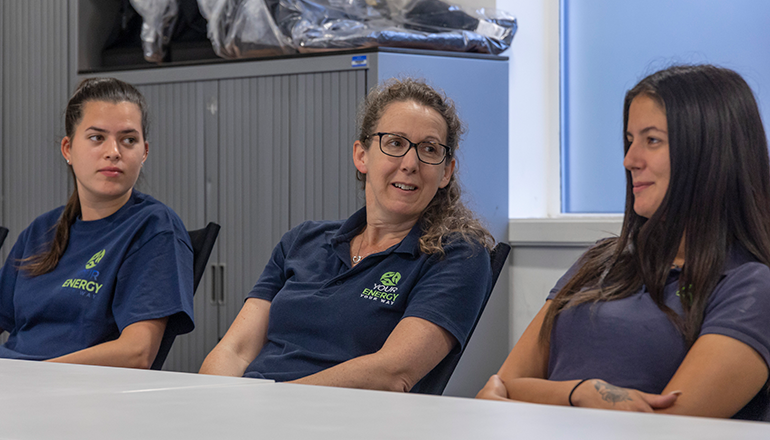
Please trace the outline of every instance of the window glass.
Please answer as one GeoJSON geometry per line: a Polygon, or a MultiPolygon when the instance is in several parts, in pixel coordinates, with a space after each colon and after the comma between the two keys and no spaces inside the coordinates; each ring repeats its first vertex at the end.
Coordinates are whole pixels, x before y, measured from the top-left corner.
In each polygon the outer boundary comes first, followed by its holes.
{"type": "Polygon", "coordinates": [[[562,211],[566,213],[619,213],[624,209],[625,175],[622,166],[622,105],[625,92],[647,74],[676,63],[712,63],[735,70],[744,77],[757,95],[767,131],[767,111],[770,101],[770,0],[561,0],[561,37],[562,211]]]}

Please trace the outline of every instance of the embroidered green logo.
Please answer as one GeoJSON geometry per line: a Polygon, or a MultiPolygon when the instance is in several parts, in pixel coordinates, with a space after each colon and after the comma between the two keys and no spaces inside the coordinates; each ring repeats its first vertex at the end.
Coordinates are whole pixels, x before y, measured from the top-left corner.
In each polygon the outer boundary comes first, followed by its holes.
{"type": "Polygon", "coordinates": [[[379,302],[386,305],[393,305],[400,295],[397,292],[399,288],[395,286],[400,281],[401,275],[399,272],[390,271],[383,274],[380,279],[380,284],[374,283],[373,288],[364,288],[359,297],[379,302]]]}
{"type": "Polygon", "coordinates": [[[105,249],[103,249],[97,253],[91,257],[91,258],[87,263],[85,267],[87,269],[91,269],[97,265],[105,255],[105,249]]]}
{"type": "Polygon", "coordinates": [[[380,281],[383,285],[388,286],[396,286],[400,279],[402,275],[398,272],[386,272],[381,276],[380,281]]]}

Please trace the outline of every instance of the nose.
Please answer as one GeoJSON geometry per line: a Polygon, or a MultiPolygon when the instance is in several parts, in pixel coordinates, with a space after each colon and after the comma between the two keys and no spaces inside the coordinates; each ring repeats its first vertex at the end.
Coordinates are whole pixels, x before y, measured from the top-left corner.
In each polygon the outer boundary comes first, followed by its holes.
{"type": "Polygon", "coordinates": [[[410,148],[406,153],[401,159],[401,167],[403,171],[408,172],[414,172],[419,166],[419,159],[417,155],[417,147],[413,143],[410,148]]]}
{"type": "Polygon", "coordinates": [[[117,139],[110,138],[105,144],[106,151],[105,152],[105,157],[109,160],[118,160],[121,156],[120,149],[117,139]]]}
{"type": "Polygon", "coordinates": [[[643,165],[643,161],[640,152],[640,146],[638,145],[638,141],[633,141],[629,147],[625,155],[623,162],[624,167],[629,171],[641,168],[643,165]]]}

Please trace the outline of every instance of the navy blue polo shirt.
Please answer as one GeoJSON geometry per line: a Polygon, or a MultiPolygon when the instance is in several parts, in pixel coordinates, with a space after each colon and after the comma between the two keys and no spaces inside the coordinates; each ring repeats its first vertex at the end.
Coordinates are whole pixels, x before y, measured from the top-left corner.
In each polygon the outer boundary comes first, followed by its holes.
{"type": "Polygon", "coordinates": [[[445,245],[445,256],[423,254],[419,249],[420,227],[419,222],[400,243],[382,252],[370,255],[352,268],[350,260],[350,241],[366,225],[365,207],[343,222],[306,222],[286,233],[273,251],[271,259],[248,297],[264,299],[271,302],[266,345],[246,370],[244,376],[287,381],[307,376],[359,356],[373,353],[380,349],[399,321],[405,317],[418,317],[445,328],[462,347],[479,311],[485,294],[491,287],[491,273],[489,255],[481,245],[472,245],[460,239],[445,245]]]}
{"type": "MultiPolygon", "coordinates": [[[[688,350],[684,338],[664,312],[654,303],[645,285],[638,292],[622,299],[583,304],[562,310],[554,323],[550,345],[548,379],[558,381],[592,378],[599,378],[614,385],[658,394],[664,389],[686,356],[688,350]]],[[[770,366],[770,269],[740,247],[729,252],[721,279],[708,299],[700,334],[720,334],[736,339],[755,349],[770,366]]],[[[767,391],[763,390],[735,417],[763,420],[770,419],[767,391]]],[[[684,311],[679,296],[679,269],[672,269],[664,288],[664,302],[681,317],[684,311]]],[[[548,299],[553,299],[559,291],[579,269],[582,260],[578,260],[549,293],[548,299]]]]}
{"type": "Polygon", "coordinates": [[[93,221],[76,220],[71,227],[68,245],[54,271],[31,278],[17,268],[19,261],[50,247],[55,225],[63,210],[63,206],[40,216],[21,233],[0,272],[0,327],[10,333],[7,342],[0,346],[0,358],[40,360],[56,357],[116,339],[126,326],[140,321],[168,317],[167,327],[178,335],[193,330],[193,255],[189,237],[181,220],[172,210],[150,196],[134,191],[127,203],[116,212],[105,218],[93,221]]]}

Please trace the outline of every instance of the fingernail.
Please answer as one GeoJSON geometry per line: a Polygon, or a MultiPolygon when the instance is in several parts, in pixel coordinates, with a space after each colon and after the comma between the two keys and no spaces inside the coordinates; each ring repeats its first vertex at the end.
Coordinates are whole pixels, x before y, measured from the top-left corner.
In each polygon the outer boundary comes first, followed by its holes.
{"type": "Polygon", "coordinates": [[[677,391],[673,391],[669,394],[677,395],[678,396],[682,395],[683,392],[680,390],[675,390],[677,391]]]}

